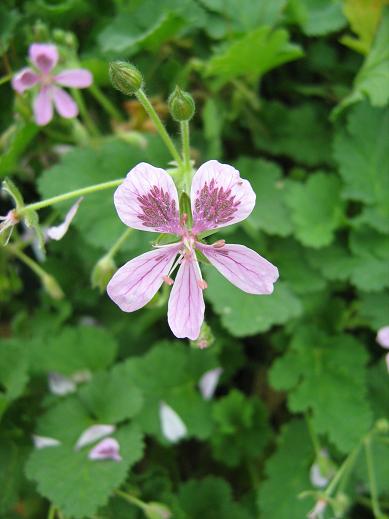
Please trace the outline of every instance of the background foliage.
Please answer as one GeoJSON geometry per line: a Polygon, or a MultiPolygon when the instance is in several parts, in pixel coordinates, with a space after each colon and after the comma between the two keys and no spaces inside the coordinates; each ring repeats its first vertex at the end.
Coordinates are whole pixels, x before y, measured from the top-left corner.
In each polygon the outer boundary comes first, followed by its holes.
{"type": "MultiPolygon", "coordinates": [[[[92,267],[124,231],[113,207],[111,191],[87,196],[63,242],[49,244],[43,268],[57,280],[65,296],[47,292],[30,270],[2,248],[0,252],[0,518],[44,518],[51,502],[61,518],[110,518],[164,517],[132,505],[114,492],[120,488],[146,502],[163,502],[176,519],[302,519],[323,495],[330,502],[322,517],[375,518],[389,515],[388,379],[382,352],[375,342],[376,330],[389,323],[389,8],[385,0],[165,0],[122,0],[95,2],[84,0],[3,1],[0,7],[0,47],[4,77],[24,66],[27,47],[33,41],[52,41],[73,52],[77,41],[82,65],[93,72],[96,84],[124,116],[120,122],[102,110],[92,89],[83,95],[96,132],[90,138],[80,124],[57,120],[43,130],[20,114],[19,101],[6,80],[0,85],[1,131],[0,177],[10,176],[28,202],[99,182],[122,177],[140,160],[165,168],[170,158],[139,105],[110,88],[106,64],[113,59],[131,59],[144,73],[147,91],[171,132],[177,131],[167,112],[166,99],[177,83],[193,94],[198,109],[192,124],[192,147],[197,166],[211,158],[234,164],[253,185],[258,204],[248,220],[228,230],[228,240],[253,247],[280,268],[280,279],[272,296],[248,296],[231,285],[214,270],[209,269],[206,318],[215,340],[206,351],[172,338],[165,319],[166,293],[137,314],[122,314],[103,293],[90,285],[92,267]],[[116,423],[123,462],[92,463],[73,445],[83,430],[93,423],[116,423]],[[158,411],[160,400],[170,404],[187,426],[188,438],[173,446],[162,435],[158,411]],[[87,369],[93,376],[72,394],[62,397],[48,392],[47,377],[51,371],[68,376],[87,369]],[[219,366],[224,369],[215,397],[207,402],[197,390],[203,373],[219,366]],[[340,484],[318,489],[310,469],[319,457],[322,476],[340,475],[340,484]],[[32,433],[60,439],[61,447],[36,450],[31,444],[32,433]]],[[[119,265],[148,248],[152,235],[133,232],[115,259],[119,265]]],[[[66,214],[69,203],[40,212],[42,226],[66,214]]],[[[5,197],[0,199],[2,216],[11,206],[5,197]]],[[[28,241],[26,253],[35,255],[28,241]]]]}

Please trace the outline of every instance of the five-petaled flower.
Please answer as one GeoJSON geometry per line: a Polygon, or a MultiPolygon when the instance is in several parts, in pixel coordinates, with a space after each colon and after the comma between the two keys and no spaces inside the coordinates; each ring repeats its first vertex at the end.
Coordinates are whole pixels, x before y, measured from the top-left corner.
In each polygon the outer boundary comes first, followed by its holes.
{"type": "Polygon", "coordinates": [[[204,318],[204,306],[203,291],[207,286],[201,275],[196,250],[201,252],[218,271],[241,290],[251,294],[272,294],[273,284],[278,278],[278,269],[254,251],[242,245],[233,244],[227,245],[222,239],[210,246],[200,241],[199,234],[242,221],[252,212],[255,204],[255,194],[249,182],[241,178],[238,171],[231,166],[212,160],[202,165],[194,175],[191,188],[191,207],[193,223],[189,229],[187,215],[180,216],[178,194],[172,178],[164,170],[142,163],[133,168],[115,192],[114,201],[120,219],[127,225],[135,229],[177,235],[180,240],[176,243],[160,246],[129,261],[114,274],[107,287],[108,296],[124,311],[132,312],[141,308],[151,300],[164,282],[173,286],[168,303],[168,323],[175,337],[195,340],[199,335],[204,318]],[[174,282],[170,275],[179,264],[179,269],[174,282]]]}
{"type": "Polygon", "coordinates": [[[60,116],[66,118],[75,118],[78,114],[78,109],[77,105],[71,96],[57,85],[75,88],[88,88],[92,83],[92,75],[87,69],[71,69],[56,73],[53,72],[59,60],[59,55],[57,47],[52,44],[33,43],[29,48],[29,57],[33,67],[26,67],[19,71],[12,79],[12,86],[17,92],[21,93],[39,84],[39,91],[33,102],[34,117],[37,124],[42,126],[47,124],[53,119],[53,104],[60,116]]]}

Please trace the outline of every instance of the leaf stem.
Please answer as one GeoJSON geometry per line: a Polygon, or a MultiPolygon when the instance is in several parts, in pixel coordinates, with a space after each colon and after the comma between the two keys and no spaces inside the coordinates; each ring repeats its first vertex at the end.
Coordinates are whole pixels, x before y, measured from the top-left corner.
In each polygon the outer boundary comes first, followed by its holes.
{"type": "Polygon", "coordinates": [[[96,137],[101,136],[100,132],[96,126],[89,113],[84,100],[82,93],[77,89],[71,89],[72,94],[76,101],[80,112],[81,118],[83,119],[85,126],[89,132],[91,136],[96,137]]]}
{"type": "Polygon", "coordinates": [[[342,478],[346,471],[350,469],[354,463],[361,447],[361,443],[359,443],[351,452],[344,461],[338,470],[326,489],[323,496],[324,499],[328,499],[332,494],[338,484],[342,478]]]}
{"type": "Polygon", "coordinates": [[[114,119],[118,121],[123,121],[124,119],[120,111],[116,107],[104,93],[96,84],[92,84],[89,89],[89,91],[92,95],[106,112],[109,115],[114,119]]]}
{"type": "Polygon", "coordinates": [[[131,228],[127,228],[123,233],[117,240],[113,245],[110,250],[106,253],[105,257],[113,259],[114,257],[121,248],[129,236],[133,231],[133,229],[131,228]]]}
{"type": "Polygon", "coordinates": [[[119,186],[123,182],[123,178],[110,181],[106,182],[89,186],[55,196],[41,201],[26,205],[17,211],[17,217],[19,217],[31,210],[38,210],[55,204],[64,201],[103,190],[113,188],[119,186]]]}
{"type": "Polygon", "coordinates": [[[56,507],[52,504],[51,504],[48,511],[47,519],[55,519],[56,511],[56,507]]]}
{"type": "Polygon", "coordinates": [[[120,490],[116,490],[115,493],[120,497],[132,504],[143,510],[145,507],[145,503],[139,499],[125,492],[120,490]]]}
{"type": "Polygon", "coordinates": [[[19,259],[26,265],[41,279],[43,279],[48,276],[47,272],[36,262],[28,256],[17,247],[13,245],[9,245],[5,250],[13,255],[19,259]]]}
{"type": "Polygon", "coordinates": [[[169,151],[179,167],[182,167],[182,161],[180,156],[171,138],[167,132],[162,122],[154,108],[150,102],[148,98],[143,89],[139,89],[135,94],[138,100],[142,105],[152,121],[166,146],[169,151]]]}
{"type": "Polygon", "coordinates": [[[7,82],[12,79],[13,75],[11,72],[10,74],[8,74],[0,78],[0,85],[1,85],[7,82]]]}
{"type": "Polygon", "coordinates": [[[309,434],[315,451],[316,457],[319,457],[321,452],[321,448],[318,437],[313,427],[311,418],[307,412],[305,415],[305,417],[309,434]]]}
{"type": "Polygon", "coordinates": [[[382,514],[379,503],[377,485],[373,459],[371,448],[371,437],[367,436],[364,441],[365,454],[368,472],[368,476],[370,489],[371,504],[373,512],[375,518],[381,518],[382,514]]]}

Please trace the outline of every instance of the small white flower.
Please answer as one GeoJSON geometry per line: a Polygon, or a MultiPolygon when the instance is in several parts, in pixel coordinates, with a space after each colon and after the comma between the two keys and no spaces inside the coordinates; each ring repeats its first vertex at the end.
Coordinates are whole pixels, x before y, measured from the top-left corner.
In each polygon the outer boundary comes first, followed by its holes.
{"type": "Polygon", "coordinates": [[[79,450],[85,446],[95,442],[100,439],[111,434],[115,431],[115,426],[107,424],[95,424],[84,431],[80,436],[76,443],[75,450],[79,450]]]}
{"type": "Polygon", "coordinates": [[[61,374],[56,372],[51,372],[48,376],[48,383],[49,389],[51,393],[56,395],[63,396],[76,391],[76,384],[72,379],[61,374]]]}
{"type": "Polygon", "coordinates": [[[205,400],[211,400],[215,392],[216,388],[223,370],[223,369],[219,367],[212,370],[205,372],[201,378],[198,384],[200,392],[205,400]]]}
{"type": "Polygon", "coordinates": [[[36,449],[41,449],[49,447],[55,447],[60,445],[62,443],[58,440],[53,438],[36,435],[33,435],[32,437],[34,445],[36,449]]]}
{"type": "Polygon", "coordinates": [[[171,442],[175,443],[179,441],[187,435],[187,429],[184,423],[180,417],[170,406],[163,402],[160,402],[160,419],[162,432],[165,438],[171,442]]]}

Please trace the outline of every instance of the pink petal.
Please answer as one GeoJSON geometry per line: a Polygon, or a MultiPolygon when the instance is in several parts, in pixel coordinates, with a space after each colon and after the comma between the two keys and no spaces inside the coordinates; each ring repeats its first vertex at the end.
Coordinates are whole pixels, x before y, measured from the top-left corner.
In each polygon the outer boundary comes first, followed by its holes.
{"type": "Polygon", "coordinates": [[[54,77],[55,81],[61,85],[67,87],[82,88],[86,88],[90,86],[93,81],[93,77],[90,71],[85,69],[72,69],[68,70],[65,70],[61,72],[54,77]]]}
{"type": "Polygon", "coordinates": [[[91,426],[84,431],[80,436],[77,441],[75,448],[75,450],[79,450],[84,447],[111,434],[115,431],[115,426],[108,424],[96,424],[91,426]]]}
{"type": "Polygon", "coordinates": [[[216,247],[208,245],[196,244],[200,251],[205,255],[215,268],[233,284],[245,292],[253,294],[271,294],[273,291],[273,285],[277,280],[279,276],[277,268],[254,251],[242,245],[232,244],[216,247]]]}
{"type": "Polygon", "coordinates": [[[35,43],[30,46],[29,51],[29,56],[32,63],[44,73],[47,74],[54,68],[58,61],[59,57],[58,51],[56,46],[52,44],[47,44],[35,43]]]}
{"type": "Polygon", "coordinates": [[[89,453],[88,458],[92,460],[108,460],[121,461],[122,459],[119,452],[120,446],[117,440],[113,438],[105,438],[94,447],[89,453]]]}
{"type": "Polygon", "coordinates": [[[174,244],[156,249],[141,255],[128,262],[116,272],[108,284],[107,288],[107,292],[110,298],[125,312],[132,312],[138,310],[149,302],[160,288],[163,282],[163,277],[168,275],[181,244],[174,244]]]}
{"type": "Polygon", "coordinates": [[[52,88],[48,86],[43,86],[34,100],[33,104],[33,108],[35,120],[38,125],[43,126],[47,124],[52,120],[53,115],[53,111],[52,94],[53,96],[52,88]]]}
{"type": "Polygon", "coordinates": [[[206,371],[200,379],[198,384],[201,394],[205,400],[211,400],[214,394],[221,375],[224,370],[220,367],[219,367],[212,370],[206,371]]]}
{"type": "Polygon", "coordinates": [[[389,348],[389,326],[385,326],[380,329],[377,334],[376,340],[378,344],[384,348],[389,348]]]}
{"type": "Polygon", "coordinates": [[[39,76],[30,68],[24,68],[17,73],[12,79],[11,84],[14,90],[21,93],[28,89],[32,88],[39,80],[39,76]]]}
{"type": "Polygon", "coordinates": [[[66,92],[60,88],[52,86],[53,94],[53,98],[55,106],[57,111],[62,117],[67,118],[75,118],[78,114],[78,107],[76,103],[70,95],[66,92]]]}
{"type": "Polygon", "coordinates": [[[77,200],[75,204],[73,204],[66,215],[64,220],[61,224],[57,226],[53,226],[47,229],[47,237],[54,240],[58,240],[62,239],[68,230],[71,223],[74,218],[83,199],[83,196],[77,200]]]}
{"type": "Polygon", "coordinates": [[[163,169],[157,168],[146,163],[140,163],[131,170],[123,182],[117,189],[114,195],[114,201],[116,209],[121,220],[130,227],[141,230],[176,234],[180,234],[179,215],[179,206],[177,190],[172,179],[163,169]]]}
{"type": "Polygon", "coordinates": [[[192,340],[197,339],[200,333],[200,329],[204,319],[204,312],[205,308],[202,290],[199,285],[202,281],[198,264],[194,256],[185,256],[183,259],[175,280],[168,303],[168,323],[174,335],[178,338],[188,338],[192,340]]]}
{"type": "Polygon", "coordinates": [[[239,172],[231,166],[212,160],[202,165],[197,171],[193,178],[191,190],[191,202],[193,218],[193,232],[198,233],[208,230],[227,226],[241,221],[248,217],[255,205],[256,196],[248,181],[240,178],[239,172]]]}

